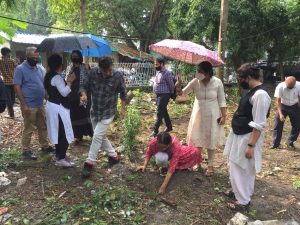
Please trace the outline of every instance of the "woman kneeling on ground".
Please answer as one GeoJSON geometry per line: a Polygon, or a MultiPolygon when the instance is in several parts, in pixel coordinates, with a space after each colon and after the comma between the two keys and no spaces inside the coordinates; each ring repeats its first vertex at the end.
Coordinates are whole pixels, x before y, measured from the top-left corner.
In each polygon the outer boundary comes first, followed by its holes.
{"type": "Polygon", "coordinates": [[[55,165],[62,167],[69,167],[73,166],[73,163],[69,161],[66,156],[66,152],[70,143],[74,140],[74,136],[70,116],[70,105],[69,101],[68,96],[71,92],[70,88],[76,76],[73,74],[68,77],[67,81],[64,80],[64,76],[61,74],[62,68],[62,57],[57,54],[52,54],[48,59],[48,64],[49,70],[45,77],[44,85],[48,95],[48,101],[46,105],[46,116],[48,135],[51,143],[55,144],[56,150],[56,161],[55,165]]]}
{"type": "Polygon", "coordinates": [[[159,189],[159,193],[164,193],[171,178],[175,170],[191,169],[202,162],[202,158],[201,154],[196,147],[188,146],[183,146],[180,142],[176,137],[172,136],[167,132],[161,132],[153,139],[149,142],[148,148],[145,154],[146,157],[143,166],[141,166],[137,169],[144,172],[148,164],[151,157],[154,156],[157,166],[162,170],[168,167],[168,171],[163,183],[159,189]]]}

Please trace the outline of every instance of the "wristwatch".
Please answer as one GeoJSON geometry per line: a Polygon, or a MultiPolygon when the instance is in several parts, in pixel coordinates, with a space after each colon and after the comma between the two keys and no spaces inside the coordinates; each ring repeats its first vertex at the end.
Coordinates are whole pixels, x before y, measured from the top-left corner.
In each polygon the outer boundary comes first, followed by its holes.
{"type": "Polygon", "coordinates": [[[248,142],[248,146],[252,148],[256,147],[255,146],[255,144],[249,144],[248,142]]]}

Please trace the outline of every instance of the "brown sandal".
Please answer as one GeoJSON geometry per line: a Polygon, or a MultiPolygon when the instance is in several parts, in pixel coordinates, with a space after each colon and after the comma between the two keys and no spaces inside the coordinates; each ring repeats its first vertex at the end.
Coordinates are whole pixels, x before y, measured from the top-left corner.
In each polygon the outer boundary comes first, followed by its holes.
{"type": "Polygon", "coordinates": [[[232,202],[227,204],[227,207],[232,210],[237,211],[246,211],[248,210],[250,206],[250,201],[248,204],[244,205],[240,204],[236,201],[237,202],[232,202]]]}
{"type": "Polygon", "coordinates": [[[233,191],[231,190],[227,190],[229,191],[221,192],[221,193],[227,197],[235,201],[237,201],[237,200],[233,191]]]}

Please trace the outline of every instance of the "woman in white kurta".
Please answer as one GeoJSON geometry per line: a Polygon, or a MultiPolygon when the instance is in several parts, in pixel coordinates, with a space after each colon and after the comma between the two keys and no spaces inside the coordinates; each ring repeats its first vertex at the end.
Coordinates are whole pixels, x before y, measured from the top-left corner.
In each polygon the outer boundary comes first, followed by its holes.
{"type": "Polygon", "coordinates": [[[208,167],[206,172],[206,176],[213,176],[213,163],[215,151],[218,146],[224,145],[224,125],[226,117],[226,104],[223,84],[222,84],[221,80],[213,76],[212,65],[208,62],[203,62],[198,65],[198,73],[194,79],[188,83],[188,85],[182,90],[182,94],[187,95],[194,91],[195,95],[195,99],[187,133],[187,144],[196,147],[202,152],[202,148],[207,149],[208,155],[208,167]]]}
{"type": "MultiPolygon", "coordinates": [[[[249,100],[249,101],[252,106],[252,114],[253,120],[247,124],[254,130],[242,135],[235,134],[232,129],[229,135],[224,150],[224,155],[228,156],[230,180],[234,196],[237,201],[233,203],[228,204],[228,207],[232,209],[241,209],[249,206],[254,189],[255,178],[255,174],[261,171],[262,152],[262,148],[264,140],[264,130],[271,101],[271,99],[266,91],[258,88],[249,100]]],[[[240,75],[240,84],[245,88],[249,87],[250,89],[257,88],[261,85],[259,78],[259,72],[249,64],[243,64],[238,71],[240,75]]]]}
{"type": "Polygon", "coordinates": [[[48,59],[48,64],[49,70],[45,77],[45,88],[47,92],[48,96],[48,100],[45,108],[46,110],[46,118],[48,135],[50,142],[56,146],[56,157],[57,159],[55,165],[63,167],[71,167],[72,163],[66,157],[66,152],[69,145],[74,139],[73,131],[70,116],[70,111],[68,105],[69,104],[67,96],[69,95],[71,91],[70,87],[75,77],[74,74],[68,78],[67,82],[65,82],[64,77],[60,73],[62,66],[62,57],[57,54],[52,54],[48,59]]]}

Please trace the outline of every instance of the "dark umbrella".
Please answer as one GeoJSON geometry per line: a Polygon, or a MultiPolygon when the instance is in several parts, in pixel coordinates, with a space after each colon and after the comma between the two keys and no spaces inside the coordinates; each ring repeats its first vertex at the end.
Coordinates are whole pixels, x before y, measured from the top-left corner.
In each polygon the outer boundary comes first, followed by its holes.
{"type": "Polygon", "coordinates": [[[84,49],[97,48],[98,47],[93,40],[86,36],[82,35],[71,35],[73,36],[68,36],[52,37],[44,39],[41,43],[37,48],[38,53],[39,52],[63,52],[67,50],[79,50],[84,49]]]}

